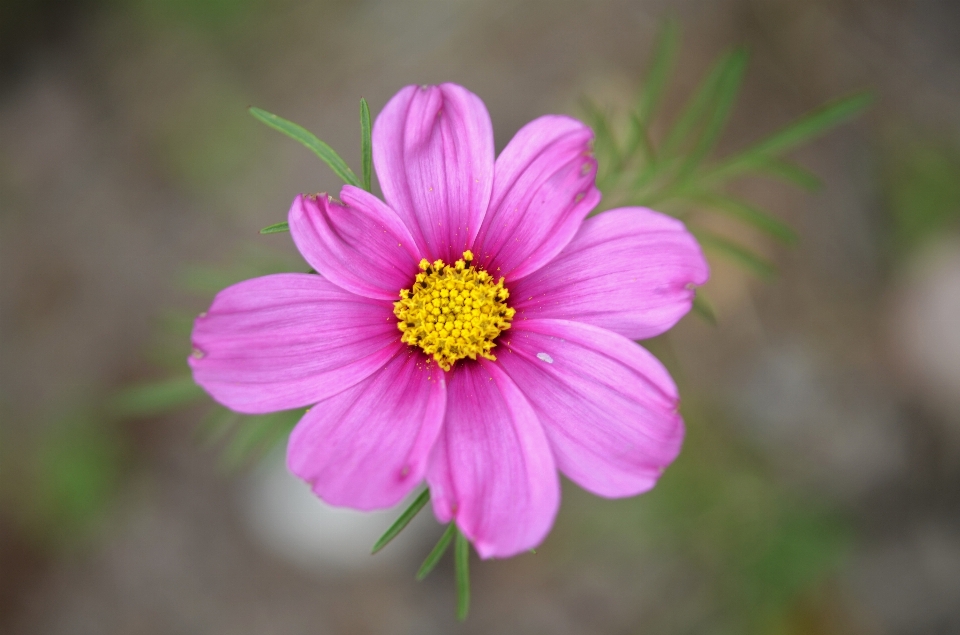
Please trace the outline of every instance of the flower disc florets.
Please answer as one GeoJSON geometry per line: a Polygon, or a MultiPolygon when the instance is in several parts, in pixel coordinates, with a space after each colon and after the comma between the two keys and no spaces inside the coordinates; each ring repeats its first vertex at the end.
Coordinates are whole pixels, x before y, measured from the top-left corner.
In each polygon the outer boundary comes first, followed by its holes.
{"type": "Polygon", "coordinates": [[[419,264],[420,269],[412,288],[400,290],[400,300],[394,303],[394,313],[398,320],[398,327],[403,333],[402,342],[421,348],[425,353],[432,356],[443,370],[448,371],[457,360],[468,357],[475,360],[478,356],[491,360],[497,359],[490,351],[496,346],[495,340],[502,331],[508,329],[516,311],[506,304],[510,292],[503,286],[504,278],[495,281],[490,274],[469,264],[474,258],[469,250],[464,252],[463,257],[450,266],[439,259],[430,264],[425,258],[419,264]]]}

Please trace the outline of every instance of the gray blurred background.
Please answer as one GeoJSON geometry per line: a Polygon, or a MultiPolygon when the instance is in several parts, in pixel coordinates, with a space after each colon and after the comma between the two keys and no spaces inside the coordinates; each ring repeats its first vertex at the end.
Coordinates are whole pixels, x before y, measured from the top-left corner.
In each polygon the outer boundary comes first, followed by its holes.
{"type": "Polygon", "coordinates": [[[0,19],[0,632],[20,634],[570,633],[947,634],[960,632],[960,4],[951,0],[400,1],[188,0],[1,0],[0,19]],[[438,531],[429,514],[380,556],[364,555],[392,515],[361,517],[319,507],[284,475],[276,451],[247,469],[225,468],[221,443],[201,443],[203,407],[160,416],[107,417],[103,405],[122,387],[182,371],[188,345],[183,319],[208,305],[220,272],[303,268],[287,234],[257,236],[259,228],[282,220],[295,193],[338,189],[336,178],[306,150],[248,117],[246,106],[256,105],[306,126],[359,166],[358,98],[366,97],[374,114],[404,84],[455,81],[478,93],[490,110],[499,150],[523,123],[546,112],[578,114],[581,95],[621,109],[633,98],[662,20],[678,17],[684,36],[666,115],[689,93],[717,53],[741,43],[752,51],[745,87],[719,151],[738,149],[834,96],[870,87],[878,98],[872,110],[792,155],[825,181],[813,194],[766,180],[745,180],[736,189],[794,226],[802,241],[789,249],[747,232],[740,238],[776,263],[781,275],[765,282],[717,258],[707,291],[719,315],[717,327],[692,316],[652,345],[680,382],[689,430],[686,450],[653,493],[633,500],[601,501],[565,484],[563,506],[553,532],[537,554],[473,565],[473,609],[466,624],[455,622],[452,566],[446,561],[421,584],[412,577],[438,531]]]}

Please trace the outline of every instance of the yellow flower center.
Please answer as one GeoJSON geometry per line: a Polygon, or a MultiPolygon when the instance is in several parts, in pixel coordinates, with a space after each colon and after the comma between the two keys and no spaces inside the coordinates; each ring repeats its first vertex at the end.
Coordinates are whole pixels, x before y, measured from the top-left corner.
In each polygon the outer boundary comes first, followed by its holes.
{"type": "Polygon", "coordinates": [[[400,290],[400,300],[393,304],[403,342],[420,348],[434,359],[443,370],[449,370],[457,360],[468,357],[475,360],[478,356],[491,360],[497,359],[490,351],[496,346],[494,341],[502,331],[508,329],[516,311],[505,303],[509,296],[502,277],[497,281],[485,271],[469,264],[474,258],[469,250],[451,266],[440,260],[430,263],[424,258],[419,264],[421,270],[411,288],[400,290]]]}

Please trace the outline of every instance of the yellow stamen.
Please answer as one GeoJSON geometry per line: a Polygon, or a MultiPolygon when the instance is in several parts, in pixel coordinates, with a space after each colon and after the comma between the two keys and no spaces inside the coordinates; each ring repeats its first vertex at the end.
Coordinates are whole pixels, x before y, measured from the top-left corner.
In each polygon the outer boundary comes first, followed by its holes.
{"type": "Polygon", "coordinates": [[[504,278],[495,281],[488,273],[471,265],[474,255],[469,250],[451,266],[440,260],[431,263],[424,259],[419,263],[420,270],[411,288],[399,291],[400,300],[393,304],[403,342],[420,348],[427,354],[432,356],[443,370],[450,370],[456,361],[468,357],[475,360],[478,356],[491,360],[496,359],[491,351],[496,345],[494,341],[502,331],[508,329],[516,311],[507,306],[508,290],[503,286],[504,278]]]}

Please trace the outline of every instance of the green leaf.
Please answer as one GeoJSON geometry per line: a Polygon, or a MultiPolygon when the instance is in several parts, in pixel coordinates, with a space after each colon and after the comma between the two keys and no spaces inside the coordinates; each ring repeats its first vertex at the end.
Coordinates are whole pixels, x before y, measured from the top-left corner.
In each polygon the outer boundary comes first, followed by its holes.
{"type": "Polygon", "coordinates": [[[470,545],[465,536],[458,530],[456,533],[455,556],[455,572],[457,592],[457,618],[460,622],[465,620],[469,611],[470,599],[469,560],[470,545]]]}
{"type": "Polygon", "coordinates": [[[642,123],[637,115],[631,115],[631,121],[635,136],[631,141],[627,151],[631,157],[638,148],[641,152],[642,158],[646,165],[654,164],[658,158],[650,136],[648,127],[642,123]]]}
{"type": "Polygon", "coordinates": [[[264,228],[259,231],[260,234],[268,234],[279,233],[289,231],[289,222],[281,222],[268,226],[264,228]]]}
{"type": "Polygon", "coordinates": [[[648,71],[642,82],[636,110],[631,116],[631,127],[632,137],[626,142],[624,158],[617,166],[622,171],[625,162],[633,157],[637,149],[641,150],[643,166],[633,180],[633,190],[640,189],[656,178],[663,166],[658,163],[660,153],[655,150],[650,134],[650,125],[660,107],[673,66],[679,44],[680,34],[679,24],[675,19],[665,21],[658,38],[648,71]]]}
{"type": "Polygon", "coordinates": [[[194,381],[191,375],[186,375],[143,384],[125,389],[108,401],[107,410],[113,415],[119,417],[143,417],[156,415],[183,407],[203,397],[205,393],[194,381]]]}
{"type": "Polygon", "coordinates": [[[804,189],[811,191],[816,191],[822,189],[822,182],[816,175],[802,167],[788,161],[771,157],[757,167],[756,170],[763,174],[778,178],[784,181],[790,182],[804,189]]]}
{"type": "Polygon", "coordinates": [[[776,274],[776,268],[773,264],[739,244],[728,239],[704,230],[691,228],[691,230],[703,247],[710,249],[729,258],[746,269],[763,278],[769,278],[776,274]]]}
{"type": "Polygon", "coordinates": [[[660,151],[661,157],[672,158],[678,155],[680,149],[707,114],[716,97],[722,82],[729,71],[729,67],[734,63],[738,51],[733,51],[722,56],[715,63],[706,77],[701,83],[697,91],[689,101],[679,117],[669,131],[660,151]]]}
{"type": "Polygon", "coordinates": [[[801,117],[777,132],[718,164],[707,175],[711,181],[723,180],[750,170],[760,169],[769,157],[783,153],[837,125],[857,115],[872,103],[873,97],[872,93],[864,92],[828,103],[801,117]]]}
{"type": "Polygon", "coordinates": [[[372,150],[371,127],[370,114],[368,105],[365,99],[361,97],[360,104],[361,140],[362,173],[363,179],[363,186],[366,191],[370,192],[372,188],[372,150]]]}
{"type": "Polygon", "coordinates": [[[223,439],[234,427],[239,421],[242,415],[217,405],[206,415],[198,426],[196,431],[196,435],[199,442],[206,445],[211,445],[223,439]]]}
{"type": "Polygon", "coordinates": [[[609,158],[611,163],[615,163],[619,161],[620,153],[612,130],[607,117],[595,103],[585,97],[581,101],[582,106],[586,113],[586,117],[594,132],[595,136],[594,146],[595,152],[599,155],[606,153],[610,155],[609,158]]]}
{"type": "Polygon", "coordinates": [[[890,147],[884,148],[882,182],[890,214],[888,246],[894,255],[901,257],[916,249],[933,237],[940,236],[956,227],[960,215],[960,151],[947,139],[928,139],[914,131],[905,131],[890,139],[890,147]]]}
{"type": "Polygon", "coordinates": [[[265,454],[292,430],[294,426],[304,413],[305,409],[297,409],[268,414],[246,417],[236,426],[236,432],[225,447],[221,459],[221,466],[228,470],[233,470],[265,454]]]}
{"type": "Polygon", "coordinates": [[[725,213],[746,223],[770,235],[786,244],[796,244],[798,240],[796,233],[786,224],[766,212],[759,209],[746,202],[728,195],[703,193],[692,198],[693,200],[725,213]]]}
{"type": "Polygon", "coordinates": [[[432,551],[428,555],[422,564],[416,575],[416,580],[423,580],[436,566],[444,554],[453,538],[458,532],[455,523],[451,522],[432,551]]]}
{"type": "Polygon", "coordinates": [[[646,128],[654,117],[660,105],[672,68],[679,42],[680,31],[678,21],[671,19],[665,22],[659,35],[649,69],[643,81],[637,111],[637,115],[640,123],[646,128]]]}
{"type": "Polygon", "coordinates": [[[381,550],[401,532],[423,508],[430,499],[430,489],[425,489],[398,518],[375,544],[372,549],[371,553],[374,554],[381,550]]]}
{"type": "Polygon", "coordinates": [[[23,507],[12,510],[23,514],[20,518],[30,530],[30,538],[50,542],[49,546],[68,546],[91,536],[98,526],[102,527],[110,506],[123,481],[125,458],[123,435],[92,411],[74,412],[70,419],[60,421],[42,430],[36,447],[18,447],[16,452],[27,452],[28,478],[17,486],[23,489],[23,507]]]}
{"type": "Polygon", "coordinates": [[[718,322],[715,310],[711,303],[705,298],[699,290],[697,290],[694,297],[692,307],[692,311],[712,325],[717,326],[718,322]]]}
{"type": "Polygon", "coordinates": [[[363,186],[356,176],[343,160],[333,149],[310,132],[298,125],[259,108],[252,107],[248,110],[254,117],[268,126],[284,134],[297,141],[312,151],[331,168],[334,173],[346,183],[358,187],[363,186]]]}
{"type": "Polygon", "coordinates": [[[748,60],[748,55],[745,49],[736,49],[719,61],[719,76],[711,110],[707,114],[700,136],[692,150],[683,161],[679,173],[678,179],[683,179],[690,175],[714,149],[726,125],[737,97],[748,60]]]}

